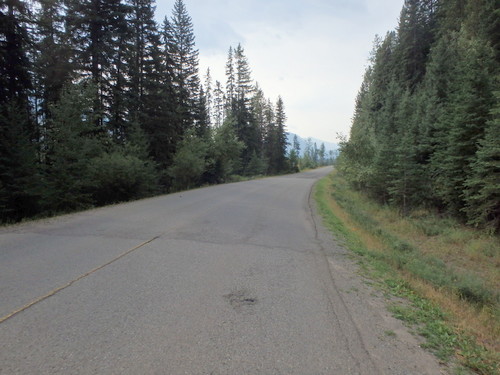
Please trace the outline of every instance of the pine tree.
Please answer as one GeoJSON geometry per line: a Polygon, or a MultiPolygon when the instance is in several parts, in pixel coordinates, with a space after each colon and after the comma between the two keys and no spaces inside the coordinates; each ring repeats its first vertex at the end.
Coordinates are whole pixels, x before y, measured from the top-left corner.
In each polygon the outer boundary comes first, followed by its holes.
{"type": "Polygon", "coordinates": [[[40,8],[37,13],[36,43],[36,59],[34,62],[34,75],[36,79],[36,85],[37,115],[39,119],[38,124],[43,125],[47,119],[51,117],[49,108],[59,100],[60,94],[65,84],[71,79],[72,73],[72,69],[70,61],[72,54],[71,47],[64,29],[63,5],[62,0],[40,0],[40,8]]]}
{"type": "MultiPolygon", "coordinates": [[[[105,132],[110,119],[113,121],[119,111],[116,107],[116,100],[121,98],[121,85],[123,78],[120,70],[123,60],[125,44],[124,40],[128,31],[127,22],[128,7],[119,0],[67,0],[66,27],[74,52],[73,61],[75,74],[81,79],[91,78],[97,93],[94,105],[94,111],[102,115],[96,117],[96,121],[99,126],[99,131],[105,132]]],[[[117,124],[115,128],[122,124],[117,124]]]]}
{"type": "Polygon", "coordinates": [[[264,95],[264,93],[257,82],[254,89],[254,94],[251,99],[251,108],[254,121],[258,130],[259,142],[260,147],[259,151],[261,154],[265,153],[264,146],[266,141],[268,126],[266,119],[267,100],[264,95]]]}
{"type": "MultiPolygon", "coordinates": [[[[493,117],[487,124],[484,138],[481,142],[474,161],[471,166],[472,172],[465,182],[465,207],[463,209],[467,216],[469,224],[489,227],[493,231],[500,232],[500,126],[500,91],[496,91],[495,95],[497,103],[491,110],[493,117]]],[[[500,81],[497,77],[497,86],[500,81]]]]}
{"type": "Polygon", "coordinates": [[[174,84],[176,85],[179,102],[180,117],[182,121],[182,132],[197,125],[195,120],[200,117],[199,110],[199,106],[200,82],[198,74],[198,67],[199,53],[195,46],[195,39],[193,28],[192,20],[188,13],[183,0],[176,0],[174,6],[170,21],[165,17],[164,26],[164,33],[166,48],[166,53],[173,67],[174,79],[174,84]]]}
{"type": "Polygon", "coordinates": [[[88,207],[92,205],[92,194],[93,184],[88,174],[92,158],[101,156],[104,151],[104,141],[102,133],[96,132],[95,128],[100,125],[95,121],[95,117],[100,115],[94,109],[96,91],[92,83],[83,83],[76,85],[70,85],[62,92],[60,101],[50,109],[52,114],[48,128],[48,143],[44,178],[46,185],[43,199],[44,207],[47,212],[61,212],[88,207]]]}
{"type": "Polygon", "coordinates": [[[286,171],[287,167],[286,160],[287,140],[285,128],[286,116],[284,107],[284,103],[281,97],[279,97],[276,104],[276,125],[275,148],[276,152],[275,157],[276,157],[275,162],[276,170],[278,173],[282,173],[286,171]]]}
{"type": "MultiPolygon", "coordinates": [[[[245,56],[243,47],[239,43],[234,52],[234,60],[236,71],[236,78],[235,87],[236,101],[244,103],[248,106],[249,97],[253,90],[251,75],[247,57],[245,56]]],[[[229,76],[228,79],[229,82],[229,76]]]]}
{"type": "MultiPolygon", "coordinates": [[[[162,94],[166,74],[160,48],[161,44],[157,25],[154,19],[154,2],[150,0],[129,0],[130,13],[128,17],[130,26],[130,33],[128,50],[126,56],[127,77],[129,77],[128,92],[123,95],[128,107],[127,124],[137,123],[141,124],[143,129],[148,129],[151,122],[158,122],[158,107],[163,108],[162,102],[166,99],[155,97],[162,94]]],[[[127,138],[127,129],[123,137],[127,138]]]]}
{"type": "Polygon", "coordinates": [[[496,156],[498,139],[497,102],[498,80],[491,78],[498,76],[498,18],[494,1],[451,0],[444,2],[432,0],[405,0],[397,32],[388,33],[383,41],[376,40],[374,51],[357,99],[349,141],[342,141],[338,167],[352,185],[367,192],[373,197],[383,202],[389,202],[400,208],[404,215],[417,206],[433,207],[466,219],[473,225],[487,225],[498,231],[498,189],[496,156]]]}
{"type": "Polygon", "coordinates": [[[37,205],[39,192],[38,179],[38,162],[36,152],[37,133],[32,116],[32,101],[30,97],[32,92],[31,63],[28,57],[29,46],[32,42],[28,34],[28,9],[26,3],[22,1],[0,2],[0,217],[0,221],[18,220],[26,216],[32,215],[38,211],[37,205]]]}
{"type": "Polygon", "coordinates": [[[162,42],[158,27],[154,19],[154,2],[150,0],[130,0],[130,7],[129,22],[131,26],[129,42],[126,58],[127,74],[129,78],[129,88],[124,96],[128,109],[126,125],[124,136],[125,144],[134,144],[141,156],[141,160],[148,160],[144,155],[146,149],[158,168],[161,176],[161,184],[166,188],[170,183],[166,170],[171,164],[183,129],[182,120],[178,112],[179,101],[174,83],[173,63],[162,42]]]}
{"type": "Polygon", "coordinates": [[[391,157],[393,163],[386,163],[388,166],[388,173],[387,190],[390,202],[400,209],[401,214],[405,216],[409,214],[411,210],[422,204],[422,198],[419,193],[424,189],[420,186],[428,183],[422,180],[422,168],[417,159],[417,149],[416,145],[419,141],[418,128],[416,125],[416,105],[408,88],[402,94],[395,113],[395,121],[396,127],[394,137],[394,148],[391,157]]]}
{"type": "Polygon", "coordinates": [[[196,125],[195,129],[198,136],[202,138],[206,138],[209,136],[210,122],[210,118],[209,114],[207,110],[207,96],[202,86],[200,89],[198,100],[195,104],[196,104],[196,113],[197,115],[195,119],[196,121],[196,125]]]}
{"type": "Polygon", "coordinates": [[[401,12],[398,29],[398,44],[396,50],[396,58],[399,62],[398,67],[402,67],[399,80],[412,90],[421,82],[425,74],[426,63],[430,48],[434,41],[435,25],[436,0],[406,0],[401,12]]]}
{"type": "MultiPolygon", "coordinates": [[[[28,50],[31,43],[28,33],[27,26],[25,22],[28,10],[25,1],[5,1],[0,4],[0,34],[2,43],[0,45],[0,104],[7,103],[14,99],[20,101],[27,101],[32,84],[30,74],[30,62],[28,58],[28,50]]],[[[24,106],[28,103],[19,103],[24,106]]]]}
{"type": "Polygon", "coordinates": [[[206,158],[208,150],[208,145],[205,139],[196,135],[194,130],[190,129],[186,133],[183,139],[180,143],[177,151],[174,157],[172,165],[169,169],[169,173],[170,173],[174,182],[173,189],[185,189],[195,187],[201,182],[203,174],[206,169],[206,158]]]}
{"type": "Polygon", "coordinates": [[[276,115],[274,106],[272,102],[268,99],[266,100],[263,96],[264,102],[262,103],[263,107],[263,118],[262,141],[263,156],[267,159],[268,164],[268,168],[267,173],[271,174],[275,174],[277,171],[276,162],[276,146],[277,142],[276,119],[276,115]]]}
{"type": "Polygon", "coordinates": [[[303,156],[300,161],[300,165],[301,169],[316,168],[317,166],[314,159],[315,159],[315,155],[314,144],[311,138],[307,138],[304,151],[303,156]]]}
{"type": "Polygon", "coordinates": [[[213,102],[214,106],[213,111],[214,109],[214,118],[213,122],[216,128],[220,127],[223,123],[225,119],[225,96],[220,82],[216,80],[215,87],[213,97],[214,97],[213,102]]]}
{"type": "Polygon", "coordinates": [[[210,125],[214,123],[213,119],[214,117],[214,98],[212,77],[211,75],[210,68],[207,68],[207,71],[205,75],[205,81],[204,85],[205,89],[204,88],[205,93],[206,101],[205,99],[206,105],[205,105],[210,125]]]}
{"type": "Polygon", "coordinates": [[[248,61],[240,44],[232,53],[234,49],[230,48],[226,67],[227,81],[227,97],[226,103],[231,106],[227,110],[235,121],[234,125],[239,139],[246,145],[242,157],[243,168],[246,168],[254,153],[260,156],[261,142],[261,137],[250,106],[250,95],[253,90],[248,61]]]}
{"type": "Polygon", "coordinates": [[[40,179],[35,147],[30,141],[30,136],[26,129],[30,129],[30,122],[26,112],[14,100],[9,103],[0,105],[0,222],[15,221],[39,213],[39,197],[41,193],[40,179]]]}
{"type": "Polygon", "coordinates": [[[296,134],[295,134],[293,138],[293,150],[295,150],[298,156],[300,153],[300,148],[301,150],[300,144],[298,140],[298,138],[296,134]]]}
{"type": "Polygon", "coordinates": [[[323,143],[321,143],[319,151],[320,165],[324,166],[326,162],[326,151],[325,144],[323,143]]]}
{"type": "Polygon", "coordinates": [[[208,154],[207,168],[204,175],[206,183],[219,183],[228,181],[232,175],[241,170],[240,159],[241,153],[244,147],[243,143],[239,141],[235,132],[234,121],[231,117],[227,117],[222,125],[213,129],[213,135],[208,154]]]}
{"type": "Polygon", "coordinates": [[[445,110],[439,119],[439,126],[443,133],[443,143],[441,148],[435,152],[432,158],[432,166],[437,176],[436,181],[438,186],[437,192],[445,204],[448,211],[456,215],[460,215],[461,210],[465,203],[463,195],[464,183],[471,172],[471,164],[474,160],[480,141],[484,138],[486,123],[490,118],[490,110],[494,102],[493,91],[490,78],[493,67],[492,51],[484,41],[469,39],[462,33],[456,44],[460,58],[456,61],[456,75],[451,84],[451,90],[445,110]]]}
{"type": "Polygon", "coordinates": [[[231,45],[228,52],[228,57],[227,59],[225,72],[226,76],[226,101],[225,105],[226,107],[226,111],[230,111],[236,96],[235,97],[236,85],[236,81],[234,69],[234,60],[233,49],[231,45]]]}

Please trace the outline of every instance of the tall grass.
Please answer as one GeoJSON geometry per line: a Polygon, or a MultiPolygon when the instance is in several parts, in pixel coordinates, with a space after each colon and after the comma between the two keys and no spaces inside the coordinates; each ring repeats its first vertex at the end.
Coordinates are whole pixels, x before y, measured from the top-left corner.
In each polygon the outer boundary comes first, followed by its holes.
{"type": "Polygon", "coordinates": [[[393,313],[400,318],[419,325],[418,331],[427,339],[427,346],[444,360],[454,353],[462,364],[481,374],[497,374],[499,358],[500,308],[499,284],[500,239],[465,227],[451,219],[421,210],[405,218],[400,217],[397,211],[377,204],[360,194],[349,189],[346,182],[335,172],[318,183],[315,196],[326,225],[352,250],[361,256],[373,276],[383,281],[383,285],[394,294],[407,297],[411,302],[411,306],[392,306],[393,313]]]}

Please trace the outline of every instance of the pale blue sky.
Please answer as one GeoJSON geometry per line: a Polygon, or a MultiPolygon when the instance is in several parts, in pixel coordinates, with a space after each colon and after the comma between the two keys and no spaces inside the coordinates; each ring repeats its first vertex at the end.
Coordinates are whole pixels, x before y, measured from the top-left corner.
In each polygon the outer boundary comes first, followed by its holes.
{"type": "MultiPolygon", "coordinates": [[[[404,0],[183,0],[193,21],[197,47],[200,51],[200,72],[204,75],[208,66],[211,70],[213,78],[225,83],[224,68],[229,47],[241,43],[249,60],[253,79],[259,83],[267,97],[275,101],[280,94],[283,98],[288,119],[288,129],[304,137],[314,137],[329,141],[336,141],[336,133],[348,134],[356,97],[376,33],[382,35],[395,28],[404,0]]],[[[157,18],[160,22],[166,15],[171,16],[174,0],[157,0],[157,18]]]]}

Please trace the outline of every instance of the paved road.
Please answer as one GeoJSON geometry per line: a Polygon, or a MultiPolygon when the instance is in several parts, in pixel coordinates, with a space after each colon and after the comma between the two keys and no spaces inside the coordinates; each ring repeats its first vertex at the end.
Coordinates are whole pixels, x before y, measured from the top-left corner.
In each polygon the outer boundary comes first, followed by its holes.
{"type": "Polygon", "coordinates": [[[438,374],[441,370],[435,359],[418,347],[418,343],[401,325],[386,313],[383,299],[355,274],[355,266],[342,248],[335,244],[321,226],[311,207],[310,192],[315,181],[332,169],[326,168],[300,174],[211,187],[0,229],[0,374],[354,374],[438,374]]]}

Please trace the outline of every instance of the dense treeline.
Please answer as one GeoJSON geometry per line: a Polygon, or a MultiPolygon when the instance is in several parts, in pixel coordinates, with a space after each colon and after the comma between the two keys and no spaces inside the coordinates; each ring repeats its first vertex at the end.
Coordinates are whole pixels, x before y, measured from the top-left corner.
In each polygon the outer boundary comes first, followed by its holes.
{"type": "Polygon", "coordinates": [[[397,30],[376,41],[370,64],[366,71],[358,96],[349,140],[342,144],[339,167],[354,187],[365,191],[380,201],[396,205],[405,214],[418,207],[432,208],[461,218],[472,225],[488,227],[494,231],[500,230],[500,10],[497,0],[406,0],[401,13],[397,30]]]}
{"type": "Polygon", "coordinates": [[[201,84],[192,21],[182,0],[176,0],[171,17],[166,17],[161,26],[154,21],[154,0],[0,0],[0,221],[13,221],[34,215],[65,211],[126,200],[203,184],[223,182],[235,175],[275,174],[290,170],[289,162],[285,155],[286,148],[285,127],[286,117],[282,98],[272,104],[252,80],[248,62],[242,47],[230,48],[227,66],[227,84],[212,83],[209,71],[201,84]]]}

